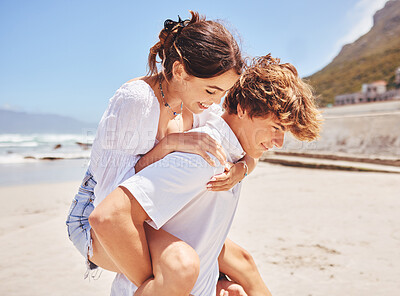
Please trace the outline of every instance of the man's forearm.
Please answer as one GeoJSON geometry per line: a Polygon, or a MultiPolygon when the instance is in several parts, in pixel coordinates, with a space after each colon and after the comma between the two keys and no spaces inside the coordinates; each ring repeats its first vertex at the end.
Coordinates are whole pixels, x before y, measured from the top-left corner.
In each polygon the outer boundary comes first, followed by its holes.
{"type": "Polygon", "coordinates": [[[229,276],[234,281],[241,285],[245,291],[250,296],[271,296],[271,294],[264,282],[250,254],[245,250],[228,239],[227,239],[221,252],[218,259],[219,267],[221,272],[229,276]]]}

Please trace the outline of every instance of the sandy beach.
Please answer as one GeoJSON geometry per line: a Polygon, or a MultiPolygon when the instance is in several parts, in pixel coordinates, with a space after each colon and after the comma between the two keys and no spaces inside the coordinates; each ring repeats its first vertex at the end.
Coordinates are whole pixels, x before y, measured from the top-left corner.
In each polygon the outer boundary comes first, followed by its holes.
{"type": "MultiPolygon", "coordinates": [[[[400,295],[400,174],[392,174],[333,171],[286,167],[264,163],[260,163],[257,169],[245,180],[238,211],[229,237],[250,251],[273,295],[306,296],[312,295],[395,296],[400,295]]],[[[109,295],[113,273],[104,271],[99,280],[82,280],[85,269],[81,256],[73,247],[67,237],[65,221],[70,202],[80,182],[78,175],[76,181],[6,186],[0,187],[0,220],[0,295],[10,296],[17,295],[69,295],[109,295]]]]}

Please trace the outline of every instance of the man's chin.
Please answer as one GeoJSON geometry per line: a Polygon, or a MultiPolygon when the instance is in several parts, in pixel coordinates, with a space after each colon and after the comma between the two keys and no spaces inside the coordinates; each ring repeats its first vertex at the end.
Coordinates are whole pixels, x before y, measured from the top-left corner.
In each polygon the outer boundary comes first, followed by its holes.
{"type": "Polygon", "coordinates": [[[247,155],[251,157],[256,159],[260,158],[263,154],[264,150],[254,150],[250,151],[245,151],[247,155]]]}

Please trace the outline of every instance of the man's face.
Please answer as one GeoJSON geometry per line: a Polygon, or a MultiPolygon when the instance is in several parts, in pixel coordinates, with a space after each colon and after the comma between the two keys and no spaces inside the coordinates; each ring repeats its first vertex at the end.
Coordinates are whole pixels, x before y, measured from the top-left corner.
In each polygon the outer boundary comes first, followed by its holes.
{"type": "Polygon", "coordinates": [[[250,156],[254,158],[258,158],[262,156],[263,152],[267,151],[275,146],[280,148],[283,144],[285,131],[283,126],[274,116],[270,115],[263,118],[259,118],[255,117],[250,119],[245,112],[241,119],[241,127],[240,132],[238,135],[242,146],[246,153],[250,156]]]}

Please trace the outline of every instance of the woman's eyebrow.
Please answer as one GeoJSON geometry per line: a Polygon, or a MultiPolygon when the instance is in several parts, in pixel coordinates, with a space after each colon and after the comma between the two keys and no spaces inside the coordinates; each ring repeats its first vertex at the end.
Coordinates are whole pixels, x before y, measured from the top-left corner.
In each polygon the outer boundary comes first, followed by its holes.
{"type": "Polygon", "coordinates": [[[212,86],[208,86],[206,87],[216,89],[222,92],[224,92],[226,91],[217,86],[213,85],[212,86]]]}

